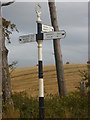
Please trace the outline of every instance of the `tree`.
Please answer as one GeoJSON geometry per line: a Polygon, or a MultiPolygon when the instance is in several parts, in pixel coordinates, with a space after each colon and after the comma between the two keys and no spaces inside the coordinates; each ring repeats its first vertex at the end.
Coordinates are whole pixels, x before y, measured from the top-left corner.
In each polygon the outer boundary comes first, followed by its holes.
{"type": "MultiPolygon", "coordinates": [[[[0,120],[2,117],[2,108],[1,110],[2,106],[2,99],[1,101],[2,97],[2,43],[1,45],[2,37],[2,23],[1,12],[1,8],[0,11],[0,120]]],[[[1,7],[1,1],[0,3],[0,9],[1,7]]]]}
{"type": "Polygon", "coordinates": [[[12,1],[3,3],[2,4],[1,6],[7,6],[15,2],[16,1],[12,1]]]}
{"type": "MultiPolygon", "coordinates": [[[[64,76],[63,66],[62,55],[60,47],[60,39],[56,39],[58,40],[53,40],[54,49],[55,57],[56,66],[57,76],[58,85],[59,93],[60,96],[66,96],[67,92],[66,94],[66,88],[64,76]]],[[[54,27],[54,31],[58,31],[59,30],[58,25],[56,13],[55,3],[54,0],[52,1],[53,0],[48,0],[48,2],[50,13],[52,26],[54,27]]]]}
{"type": "Polygon", "coordinates": [[[13,105],[12,96],[11,88],[10,79],[9,73],[8,62],[8,51],[5,45],[5,40],[7,39],[9,43],[11,43],[10,38],[10,36],[15,29],[18,33],[18,31],[15,24],[11,23],[11,21],[9,21],[4,18],[2,18],[2,27],[3,25],[2,31],[3,35],[2,33],[2,85],[3,99],[5,103],[6,101],[11,105],[13,105]]]}

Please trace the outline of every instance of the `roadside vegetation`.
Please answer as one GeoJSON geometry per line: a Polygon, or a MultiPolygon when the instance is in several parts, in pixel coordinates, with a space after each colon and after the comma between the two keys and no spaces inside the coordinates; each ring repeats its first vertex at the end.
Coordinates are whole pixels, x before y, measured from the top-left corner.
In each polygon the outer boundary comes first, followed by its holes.
{"type": "MultiPolygon", "coordinates": [[[[87,95],[85,96],[80,95],[80,92],[72,92],[74,93],[70,93],[68,96],[60,98],[59,96],[50,94],[51,95],[47,95],[47,97],[45,99],[45,118],[86,118],[88,115],[88,97],[87,95]]],[[[15,107],[14,110],[10,110],[9,106],[7,105],[3,105],[3,117],[10,118],[8,117],[12,118],[12,116],[18,118],[37,118],[39,117],[38,112],[39,114],[39,106],[38,97],[32,98],[33,97],[29,98],[28,97],[25,92],[21,92],[23,93],[16,93],[13,95],[14,107],[15,107]]]]}

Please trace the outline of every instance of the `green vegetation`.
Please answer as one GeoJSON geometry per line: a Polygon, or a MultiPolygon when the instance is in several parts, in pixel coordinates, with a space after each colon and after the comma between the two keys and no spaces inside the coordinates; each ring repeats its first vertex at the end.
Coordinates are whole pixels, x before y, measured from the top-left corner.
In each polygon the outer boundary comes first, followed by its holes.
{"type": "Polygon", "coordinates": [[[88,86],[88,71],[84,70],[83,71],[79,71],[80,73],[82,78],[81,81],[85,82],[87,88],[88,86]]]}
{"type": "Polygon", "coordinates": [[[10,22],[12,21],[7,20],[4,18],[2,18],[2,22],[3,28],[4,37],[8,40],[9,43],[11,43],[10,38],[10,36],[14,30],[17,32],[19,32],[15,24],[13,23],[10,22]]]}
{"type": "MultiPolygon", "coordinates": [[[[59,98],[59,96],[50,94],[45,97],[45,118],[86,118],[88,114],[88,97],[86,96],[81,96],[79,92],[73,92],[75,93],[71,93],[66,97],[59,98]]],[[[13,95],[13,99],[15,108],[15,111],[13,112],[15,116],[15,118],[17,114],[17,117],[24,118],[37,118],[39,117],[38,112],[39,114],[39,104],[38,99],[37,97],[33,98],[28,98],[28,97],[25,92],[21,92],[23,93],[16,93],[13,95]]],[[[5,107],[7,106],[3,105],[3,113],[8,113],[8,117],[9,116],[9,112],[5,112],[10,109],[5,109],[5,107]]]]}

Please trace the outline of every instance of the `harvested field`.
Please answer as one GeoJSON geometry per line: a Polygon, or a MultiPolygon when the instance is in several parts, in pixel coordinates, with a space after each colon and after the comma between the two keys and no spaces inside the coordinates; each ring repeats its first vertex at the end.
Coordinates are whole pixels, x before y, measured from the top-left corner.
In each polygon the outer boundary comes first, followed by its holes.
{"type": "MultiPolygon", "coordinates": [[[[15,92],[19,92],[24,91],[28,94],[29,98],[30,96],[35,97],[33,96],[38,96],[38,68],[36,67],[28,67],[26,68],[19,68],[15,69],[11,75],[11,79],[12,91],[15,92]]],[[[83,64],[67,64],[65,65],[64,66],[64,72],[66,83],[67,92],[75,91],[77,89],[74,87],[78,87],[79,85],[80,79],[81,81],[81,76],[79,70],[81,71],[86,70],[87,70],[87,65],[83,64]]],[[[57,81],[56,70],[54,65],[50,65],[48,66],[44,66],[43,70],[44,72],[44,87],[45,95],[50,94],[58,94],[58,86],[57,81]]]]}

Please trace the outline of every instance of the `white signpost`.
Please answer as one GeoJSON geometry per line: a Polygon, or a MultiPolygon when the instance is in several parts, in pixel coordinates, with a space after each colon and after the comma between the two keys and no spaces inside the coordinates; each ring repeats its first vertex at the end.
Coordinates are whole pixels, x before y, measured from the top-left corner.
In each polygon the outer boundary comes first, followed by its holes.
{"type": "Polygon", "coordinates": [[[36,34],[32,34],[28,35],[24,35],[19,37],[19,42],[22,43],[35,42],[36,40],[36,34]]]}
{"type": "Polygon", "coordinates": [[[42,32],[47,32],[54,31],[54,28],[51,26],[46,25],[42,24],[42,32]]]}
{"type": "Polygon", "coordinates": [[[54,40],[58,38],[65,38],[66,34],[67,33],[63,30],[57,31],[58,32],[54,31],[54,30],[52,26],[48,26],[41,23],[40,14],[41,16],[41,8],[39,4],[37,7],[36,5],[36,10],[35,8],[37,15],[37,22],[36,20],[37,24],[37,34],[32,34],[21,36],[19,38],[19,42],[22,43],[34,42],[36,41],[38,45],[38,67],[39,83],[39,116],[40,120],[43,120],[44,118],[44,91],[43,76],[43,68],[42,53],[42,44],[43,40],[50,40],[54,39],[54,40]],[[40,9],[39,11],[37,8],[38,6],[40,9]]]}
{"type": "MultiPolygon", "coordinates": [[[[58,31],[56,32],[57,31],[53,32],[55,31],[51,32],[41,33],[39,35],[38,34],[33,34],[25,35],[19,37],[19,42],[22,43],[34,42],[37,41],[37,37],[36,36],[38,35],[38,37],[41,36],[42,36],[42,41],[43,40],[49,40],[61,38],[65,38],[66,34],[67,33],[63,30],[58,31]]],[[[40,37],[40,38],[41,38],[41,37],[40,37]]]]}
{"type": "Polygon", "coordinates": [[[65,31],[62,30],[60,31],[55,32],[57,31],[54,32],[50,32],[44,33],[43,39],[45,40],[49,40],[61,38],[65,38],[66,34],[65,31]]]}

